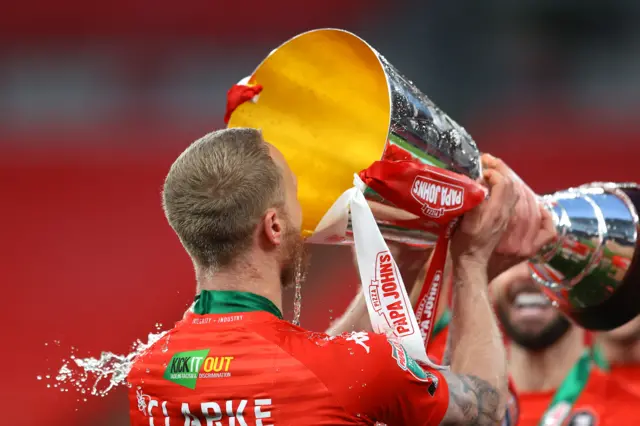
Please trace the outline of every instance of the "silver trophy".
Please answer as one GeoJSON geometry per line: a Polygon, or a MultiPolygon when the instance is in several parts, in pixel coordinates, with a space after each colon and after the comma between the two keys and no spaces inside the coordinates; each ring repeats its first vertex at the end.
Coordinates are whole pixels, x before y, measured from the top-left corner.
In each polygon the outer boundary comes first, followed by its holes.
{"type": "MultiPolygon", "coordinates": [[[[369,44],[352,33],[334,29],[320,29],[301,34],[286,42],[269,55],[246,81],[264,87],[259,100],[240,105],[231,116],[229,127],[249,126],[262,129],[265,139],[280,149],[298,177],[300,198],[304,212],[303,233],[312,235],[321,218],[337,198],[351,186],[353,175],[377,160],[413,160],[439,167],[476,179],[481,176],[480,153],[472,137],[399,72],[369,44]]],[[[545,248],[531,263],[532,274],[557,307],[583,327],[595,330],[610,330],[625,323],[640,313],[640,268],[638,257],[638,209],[640,205],[640,191],[637,185],[607,183],[588,185],[541,197],[541,201],[552,215],[558,232],[556,240],[545,248]]],[[[397,207],[367,187],[365,195],[385,239],[413,246],[433,246],[440,228],[397,207]]],[[[348,233],[346,238],[329,239],[325,243],[336,244],[351,243],[348,233]]]]}
{"type": "Polygon", "coordinates": [[[533,278],[542,286],[545,292],[562,311],[583,327],[592,330],[610,330],[626,323],[640,313],[640,260],[638,238],[640,227],[638,212],[640,205],[640,189],[636,183],[602,183],[598,182],[544,196],[541,201],[552,215],[558,235],[554,242],[545,247],[530,263],[533,278]]]}

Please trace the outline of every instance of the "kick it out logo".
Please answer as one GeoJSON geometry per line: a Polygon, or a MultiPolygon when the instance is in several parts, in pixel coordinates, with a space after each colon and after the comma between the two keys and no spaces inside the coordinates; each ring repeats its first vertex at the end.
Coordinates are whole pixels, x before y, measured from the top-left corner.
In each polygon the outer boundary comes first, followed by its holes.
{"type": "Polygon", "coordinates": [[[167,380],[190,389],[196,389],[196,384],[198,379],[222,378],[231,376],[230,369],[234,357],[228,356],[209,356],[209,349],[176,353],[172,358],[165,371],[164,378],[167,380]]]}

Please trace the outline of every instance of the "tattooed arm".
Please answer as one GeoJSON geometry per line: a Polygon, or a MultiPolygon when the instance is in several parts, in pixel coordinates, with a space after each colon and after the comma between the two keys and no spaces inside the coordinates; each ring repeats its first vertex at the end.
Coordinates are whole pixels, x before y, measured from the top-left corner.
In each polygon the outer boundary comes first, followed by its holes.
{"type": "Polygon", "coordinates": [[[449,405],[443,421],[440,425],[467,425],[471,426],[500,425],[504,413],[504,407],[501,401],[500,392],[486,381],[475,376],[469,375],[457,375],[453,373],[447,372],[443,374],[448,383],[449,389],[449,405]]]}
{"type": "Polygon", "coordinates": [[[488,272],[491,256],[498,242],[504,233],[517,199],[513,182],[504,169],[504,163],[486,156],[483,160],[485,167],[484,178],[490,189],[490,197],[474,209],[466,214],[452,238],[450,247],[453,267],[453,316],[449,331],[451,338],[449,343],[451,370],[447,377],[449,385],[449,406],[442,425],[488,425],[499,424],[505,412],[508,390],[506,353],[488,293],[488,272]]]}
{"type": "MultiPolygon", "coordinates": [[[[447,371],[442,374],[447,381],[449,389],[449,406],[443,425],[453,424],[480,425],[499,425],[504,414],[499,391],[485,380],[473,375],[459,375],[447,371]]],[[[442,365],[450,365],[452,353],[452,334],[449,333],[442,361],[442,365]]]]}
{"type": "Polygon", "coordinates": [[[449,387],[449,406],[442,425],[498,425],[504,415],[508,393],[506,355],[502,341],[486,290],[487,273],[486,266],[470,264],[466,266],[464,262],[456,264],[454,272],[454,315],[450,328],[450,334],[444,361],[451,361],[451,371],[444,374],[449,387]]]}

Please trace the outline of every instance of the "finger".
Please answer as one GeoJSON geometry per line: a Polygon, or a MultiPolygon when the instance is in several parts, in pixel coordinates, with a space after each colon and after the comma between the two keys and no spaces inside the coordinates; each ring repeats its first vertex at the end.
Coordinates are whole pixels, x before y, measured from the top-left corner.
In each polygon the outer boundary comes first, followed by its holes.
{"type": "Polygon", "coordinates": [[[512,196],[511,191],[511,184],[504,175],[495,170],[487,170],[484,174],[485,179],[489,192],[489,198],[486,208],[496,209],[500,211],[505,208],[511,208],[510,200],[512,196]]]}
{"type": "Polygon", "coordinates": [[[534,246],[534,241],[540,229],[540,210],[537,198],[533,192],[520,180],[517,184],[521,194],[521,198],[519,204],[521,208],[518,214],[518,234],[520,238],[520,251],[523,257],[530,257],[536,254],[536,250],[534,246]]]}
{"type": "Polygon", "coordinates": [[[496,165],[498,159],[490,154],[486,153],[481,155],[481,163],[483,167],[486,170],[493,169],[497,166],[496,165]]]}
{"type": "Polygon", "coordinates": [[[530,221],[527,230],[528,232],[524,238],[527,257],[533,257],[538,251],[540,247],[537,247],[535,242],[538,236],[539,231],[542,225],[542,213],[541,206],[538,200],[538,198],[529,187],[523,184],[523,188],[526,192],[526,196],[528,200],[530,221]]]}
{"type": "Polygon", "coordinates": [[[508,203],[505,203],[505,207],[512,208],[514,207],[519,196],[516,192],[517,192],[516,180],[517,176],[512,171],[501,159],[488,155],[486,161],[490,171],[493,173],[498,173],[502,178],[505,188],[504,186],[505,195],[509,195],[508,203]]]}
{"type": "Polygon", "coordinates": [[[502,217],[501,218],[505,229],[509,231],[503,235],[496,248],[496,252],[501,253],[512,253],[517,252],[520,246],[521,242],[518,235],[514,235],[511,231],[516,229],[517,223],[517,216],[516,212],[519,195],[514,185],[513,179],[502,174],[495,169],[491,172],[502,176],[502,181],[493,189],[493,197],[498,200],[502,217]]]}
{"type": "Polygon", "coordinates": [[[507,236],[508,246],[513,248],[517,252],[521,252],[528,225],[527,221],[528,207],[526,198],[522,196],[522,190],[521,186],[514,182],[514,191],[517,195],[517,200],[510,212],[507,236]]]}
{"type": "Polygon", "coordinates": [[[505,176],[511,176],[511,175],[515,176],[515,175],[502,159],[489,155],[488,154],[485,163],[487,168],[490,169],[496,170],[505,176]]]}
{"type": "Polygon", "coordinates": [[[497,248],[501,252],[510,252],[519,251],[526,233],[526,223],[521,223],[526,220],[527,210],[527,204],[522,202],[523,192],[517,176],[501,159],[493,157],[488,157],[486,161],[488,166],[495,172],[499,173],[504,176],[505,186],[504,202],[503,206],[506,210],[502,213],[508,217],[508,221],[507,228],[509,232],[504,236],[497,248]]]}
{"type": "Polygon", "coordinates": [[[521,196],[517,187],[512,177],[507,174],[500,172],[504,177],[503,181],[504,187],[504,191],[503,195],[504,199],[504,205],[505,213],[510,217],[513,215],[518,205],[519,200],[521,196]]]}
{"type": "Polygon", "coordinates": [[[484,171],[483,175],[485,183],[488,187],[490,189],[498,185],[504,180],[504,176],[498,172],[493,169],[488,169],[484,171]]]}
{"type": "Polygon", "coordinates": [[[535,239],[533,246],[536,252],[537,252],[543,247],[547,244],[551,243],[557,236],[557,232],[556,227],[551,214],[545,209],[541,203],[539,209],[541,217],[541,223],[540,230],[535,239]]]}
{"type": "Polygon", "coordinates": [[[485,182],[490,192],[490,196],[493,198],[500,198],[503,202],[505,196],[510,196],[513,188],[512,182],[506,175],[495,169],[488,169],[484,173],[485,182]]]}

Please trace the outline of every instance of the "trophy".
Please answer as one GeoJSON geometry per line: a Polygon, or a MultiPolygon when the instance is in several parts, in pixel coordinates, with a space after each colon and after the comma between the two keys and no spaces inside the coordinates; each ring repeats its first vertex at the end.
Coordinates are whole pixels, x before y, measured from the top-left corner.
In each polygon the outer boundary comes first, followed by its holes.
{"type": "Polygon", "coordinates": [[[558,308],[583,327],[592,330],[610,330],[626,323],[640,313],[640,252],[638,240],[640,227],[638,213],[640,206],[640,187],[636,184],[594,182],[589,184],[544,196],[540,200],[551,214],[558,234],[554,242],[543,248],[539,254],[529,262],[532,276],[558,308]]]}
{"type": "MultiPolygon", "coordinates": [[[[404,77],[373,48],[355,34],[335,29],[320,29],[298,35],[274,50],[239,87],[260,87],[240,100],[228,105],[229,126],[261,128],[265,140],[280,149],[298,178],[299,196],[303,209],[303,233],[311,243],[351,244],[360,223],[371,215],[384,240],[431,248],[444,235],[445,221],[438,221],[445,215],[459,215],[481,201],[484,194],[471,184],[481,176],[480,152],[469,134],[441,110],[411,82],[404,77]],[[417,171],[406,194],[392,199],[353,174],[374,168],[382,163],[395,168],[395,176],[407,168],[415,167],[417,171]],[[366,206],[357,203],[353,193],[350,215],[331,214],[353,184],[364,197],[366,206]],[[422,206],[419,210],[405,207],[411,198],[422,206]],[[339,224],[346,232],[332,232],[335,223],[339,224]],[[423,166],[431,171],[429,177],[420,175],[423,166]]],[[[625,323],[640,313],[640,258],[638,246],[640,188],[634,184],[595,183],[540,197],[540,201],[551,214],[557,229],[557,238],[530,261],[531,274],[557,307],[581,326],[593,330],[610,330],[625,323]]],[[[371,267],[359,265],[364,286],[384,279],[384,256],[370,255],[371,267]],[[363,268],[377,271],[363,276],[363,268]]],[[[368,310],[372,316],[377,308],[375,298],[382,295],[372,291],[368,310]]],[[[411,320],[403,330],[416,325],[411,320]]],[[[386,317],[387,324],[394,318],[386,317]]]]}

